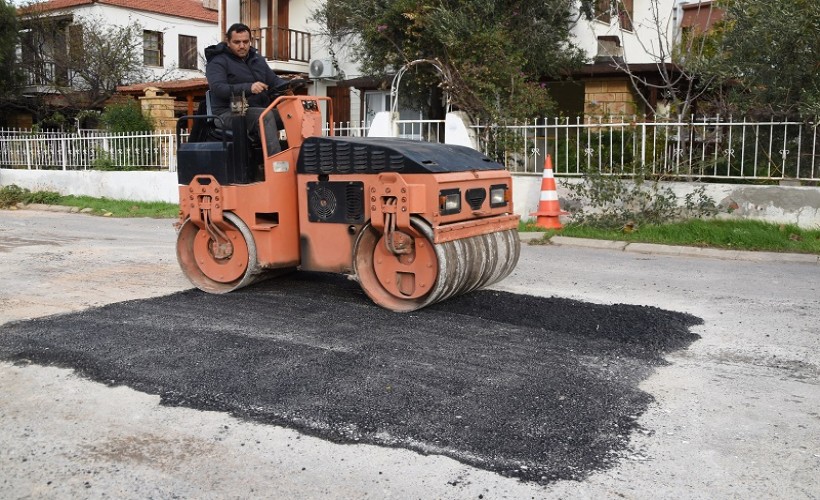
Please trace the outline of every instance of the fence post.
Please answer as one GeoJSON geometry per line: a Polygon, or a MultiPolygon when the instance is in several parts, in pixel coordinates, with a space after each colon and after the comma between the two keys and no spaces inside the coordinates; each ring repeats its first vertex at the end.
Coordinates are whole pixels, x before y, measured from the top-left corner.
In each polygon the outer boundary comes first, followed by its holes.
{"type": "Polygon", "coordinates": [[[32,169],[31,150],[31,141],[27,140],[26,139],[25,143],[26,161],[28,169],[31,170],[32,169]]]}
{"type": "Polygon", "coordinates": [[[646,172],[646,117],[643,118],[641,125],[641,171],[644,176],[646,172]]]}
{"type": "Polygon", "coordinates": [[[168,164],[169,172],[176,172],[176,162],[177,148],[180,146],[177,142],[177,135],[174,133],[170,133],[169,144],[168,164]]]}
{"type": "Polygon", "coordinates": [[[61,138],[60,142],[61,148],[61,152],[62,170],[65,171],[67,170],[68,161],[67,154],[67,138],[61,138]]]}

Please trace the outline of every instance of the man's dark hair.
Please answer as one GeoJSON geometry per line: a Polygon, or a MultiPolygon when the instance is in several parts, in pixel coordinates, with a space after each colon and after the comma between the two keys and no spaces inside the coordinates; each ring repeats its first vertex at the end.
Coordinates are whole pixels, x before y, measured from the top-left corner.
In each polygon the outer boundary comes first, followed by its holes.
{"type": "Polygon", "coordinates": [[[227,40],[231,39],[233,33],[251,32],[251,30],[246,24],[240,23],[234,23],[227,29],[226,36],[227,40]]]}

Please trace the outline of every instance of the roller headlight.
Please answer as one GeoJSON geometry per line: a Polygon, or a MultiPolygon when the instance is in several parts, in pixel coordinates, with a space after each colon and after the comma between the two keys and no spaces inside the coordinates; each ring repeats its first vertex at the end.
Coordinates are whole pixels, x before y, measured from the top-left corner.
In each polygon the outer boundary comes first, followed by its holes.
{"type": "Polygon", "coordinates": [[[444,190],[440,191],[439,202],[439,211],[441,215],[446,215],[458,213],[461,211],[461,192],[457,188],[452,190],[444,190]]]}
{"type": "Polygon", "coordinates": [[[490,191],[490,206],[493,208],[501,207],[507,205],[508,201],[508,190],[507,185],[501,184],[503,185],[497,185],[491,186],[490,191]]]}

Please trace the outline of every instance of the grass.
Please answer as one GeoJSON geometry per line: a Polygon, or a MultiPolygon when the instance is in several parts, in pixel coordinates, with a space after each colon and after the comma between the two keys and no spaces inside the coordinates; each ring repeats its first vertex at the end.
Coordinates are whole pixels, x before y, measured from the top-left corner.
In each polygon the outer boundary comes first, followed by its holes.
{"type": "MultiPolygon", "coordinates": [[[[607,230],[570,224],[559,230],[551,230],[544,232],[547,238],[556,234],[571,237],[702,247],[742,250],[820,254],[820,229],[805,229],[789,224],[780,224],[749,220],[710,220],[695,219],[660,225],[642,226],[630,232],[619,230],[607,230]]],[[[523,222],[519,229],[523,231],[545,231],[530,222],[523,222]]]]}
{"type": "Polygon", "coordinates": [[[136,202],[132,201],[69,195],[63,196],[54,191],[34,191],[12,184],[0,187],[0,209],[12,207],[19,203],[30,204],[60,205],[84,209],[91,209],[91,214],[118,217],[136,217],[173,218],[178,215],[178,205],[164,202],[136,202]]]}
{"type": "Polygon", "coordinates": [[[179,208],[178,204],[159,202],[140,202],[83,196],[62,196],[54,204],[77,207],[81,209],[86,208],[92,208],[92,214],[99,215],[106,215],[114,217],[141,217],[164,218],[175,218],[178,214],[179,208]]]}

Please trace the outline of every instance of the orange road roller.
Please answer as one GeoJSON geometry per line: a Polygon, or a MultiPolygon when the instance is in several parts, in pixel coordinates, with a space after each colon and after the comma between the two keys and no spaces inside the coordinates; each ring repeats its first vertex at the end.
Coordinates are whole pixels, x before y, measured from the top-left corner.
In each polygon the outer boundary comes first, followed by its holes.
{"type": "Polygon", "coordinates": [[[179,145],[178,168],[180,209],[176,250],[181,270],[196,287],[208,293],[227,293],[260,279],[295,270],[350,274],[377,305],[398,312],[411,311],[498,282],[513,272],[519,257],[518,216],[513,213],[511,177],[504,167],[471,148],[399,139],[322,136],[323,124],[332,122],[331,101],[323,96],[280,96],[260,115],[260,137],[257,145],[246,139],[244,120],[233,120],[230,131],[213,126],[218,117],[207,115],[184,116],[179,123],[208,121],[200,140],[179,145]]]}

